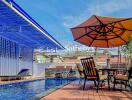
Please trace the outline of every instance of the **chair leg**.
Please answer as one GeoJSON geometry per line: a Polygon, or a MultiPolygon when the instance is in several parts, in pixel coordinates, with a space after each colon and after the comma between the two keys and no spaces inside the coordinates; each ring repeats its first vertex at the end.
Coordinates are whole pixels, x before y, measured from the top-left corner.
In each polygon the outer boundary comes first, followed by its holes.
{"type": "Polygon", "coordinates": [[[127,80],[125,83],[125,90],[127,86],[127,80]]]}
{"type": "Polygon", "coordinates": [[[96,81],[95,79],[94,82],[95,88],[97,86],[96,81]]]}
{"type": "Polygon", "coordinates": [[[129,82],[128,80],[128,85],[131,91],[132,91],[132,87],[129,82]]]}
{"type": "Polygon", "coordinates": [[[110,78],[108,74],[108,87],[110,91],[110,78]]]}
{"type": "Polygon", "coordinates": [[[85,89],[86,79],[85,77],[83,88],[83,91],[85,89]]]}
{"type": "Polygon", "coordinates": [[[121,84],[121,90],[122,88],[122,80],[120,84],[121,84]]]}
{"type": "Polygon", "coordinates": [[[97,93],[99,89],[100,82],[101,81],[97,80],[97,93]]]}
{"type": "Polygon", "coordinates": [[[103,86],[104,81],[105,83],[104,79],[101,83],[101,89],[103,86]]]}
{"type": "Polygon", "coordinates": [[[114,91],[115,89],[116,79],[114,77],[114,91]]]}

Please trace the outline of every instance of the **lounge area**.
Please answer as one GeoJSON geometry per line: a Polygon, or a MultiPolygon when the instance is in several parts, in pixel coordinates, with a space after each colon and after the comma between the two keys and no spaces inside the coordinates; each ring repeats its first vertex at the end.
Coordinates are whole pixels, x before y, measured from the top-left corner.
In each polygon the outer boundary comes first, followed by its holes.
{"type": "Polygon", "coordinates": [[[67,100],[75,100],[73,99],[82,100],[130,100],[132,99],[131,94],[132,96],[132,89],[131,85],[132,81],[132,70],[131,68],[127,69],[115,68],[96,68],[96,66],[93,57],[88,57],[90,58],[85,58],[81,59],[81,64],[77,64],[78,72],[80,76],[80,78],[73,82],[59,89],[48,95],[43,97],[42,100],[62,100],[60,99],[67,100]]]}

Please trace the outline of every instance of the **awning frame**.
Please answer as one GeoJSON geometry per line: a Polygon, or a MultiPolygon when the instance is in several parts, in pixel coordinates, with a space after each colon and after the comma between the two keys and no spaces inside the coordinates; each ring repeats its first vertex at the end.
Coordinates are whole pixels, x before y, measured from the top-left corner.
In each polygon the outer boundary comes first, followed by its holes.
{"type": "Polygon", "coordinates": [[[30,17],[32,16],[30,16],[21,8],[12,0],[3,0],[1,1],[9,7],[9,8],[15,12],[26,21],[30,24],[29,25],[33,26],[36,30],[39,30],[37,31],[41,33],[49,39],[59,47],[62,49],[64,49],[64,47],[56,40],[43,28],[32,18],[30,17]]]}

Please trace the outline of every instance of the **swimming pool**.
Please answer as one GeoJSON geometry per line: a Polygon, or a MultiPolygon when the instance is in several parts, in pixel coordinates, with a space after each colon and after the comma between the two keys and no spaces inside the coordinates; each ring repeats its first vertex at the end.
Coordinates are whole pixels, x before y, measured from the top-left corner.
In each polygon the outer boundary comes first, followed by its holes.
{"type": "Polygon", "coordinates": [[[45,79],[41,80],[37,80],[33,81],[22,82],[14,83],[10,84],[0,85],[0,100],[37,100],[35,99],[42,97],[40,96],[45,95],[49,93],[58,88],[63,86],[69,82],[73,81],[73,79],[67,79],[69,80],[65,79],[45,79]]]}

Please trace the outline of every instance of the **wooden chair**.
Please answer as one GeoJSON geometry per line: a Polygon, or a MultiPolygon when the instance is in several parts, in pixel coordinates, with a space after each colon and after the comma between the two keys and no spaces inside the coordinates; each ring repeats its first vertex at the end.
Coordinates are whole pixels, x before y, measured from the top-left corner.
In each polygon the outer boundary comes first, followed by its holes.
{"type": "Polygon", "coordinates": [[[100,84],[101,81],[103,83],[106,79],[107,81],[108,76],[107,78],[107,75],[99,75],[99,74],[96,68],[93,57],[88,57],[90,58],[85,58],[81,59],[81,62],[83,67],[84,79],[85,79],[84,82],[83,91],[85,88],[86,80],[90,80],[94,81],[94,84],[97,88],[97,92],[98,92],[100,84]]]}
{"type": "Polygon", "coordinates": [[[120,75],[120,73],[118,76],[118,74],[114,76],[114,90],[115,88],[116,83],[117,85],[117,81],[120,81],[121,85],[121,89],[122,87],[122,83],[125,83],[125,89],[127,87],[127,83],[130,87],[129,81],[131,77],[132,79],[132,68],[131,66],[127,72],[127,75],[122,75],[124,74],[120,75]]]}

